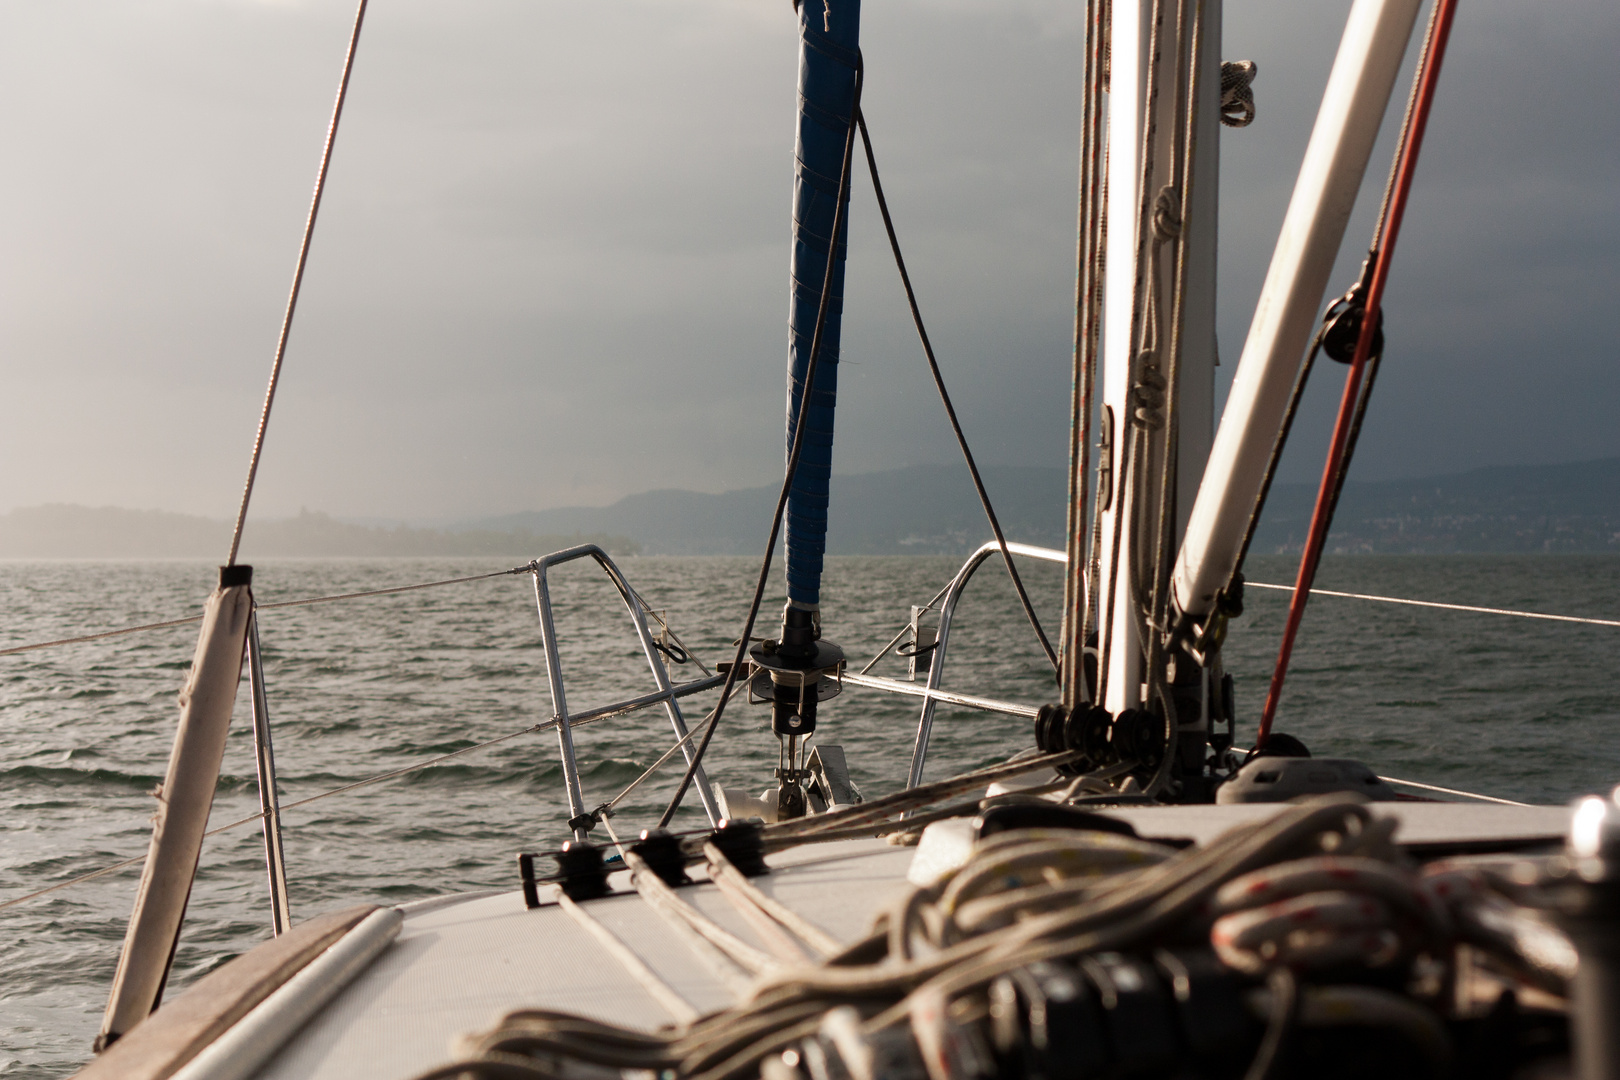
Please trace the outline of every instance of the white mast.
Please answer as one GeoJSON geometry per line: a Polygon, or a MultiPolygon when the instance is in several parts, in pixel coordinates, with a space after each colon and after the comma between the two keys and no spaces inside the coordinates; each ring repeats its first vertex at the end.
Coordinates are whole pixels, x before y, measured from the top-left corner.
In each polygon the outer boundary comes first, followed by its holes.
{"type": "MultiPolygon", "coordinates": [[[[1100,655],[1106,657],[1104,708],[1115,714],[1142,704],[1141,643],[1127,555],[1132,546],[1131,480],[1121,485],[1122,469],[1133,434],[1131,395],[1142,372],[1136,358],[1142,334],[1136,309],[1144,306],[1151,279],[1137,280],[1151,258],[1159,279],[1158,340],[1162,349],[1169,340],[1169,297],[1174,278],[1175,244],[1166,242],[1155,260],[1149,254],[1154,239],[1140,230],[1142,163],[1155,4],[1150,0],[1114,4],[1110,44],[1109,147],[1106,258],[1102,350],[1103,462],[1116,494],[1111,500],[1099,493],[1101,532],[1098,614],[1100,655]]],[[[1192,206],[1185,215],[1187,268],[1181,360],[1174,533],[1178,543],[1212,443],[1215,352],[1216,207],[1219,152],[1221,0],[1202,0],[1201,56],[1192,206]]],[[[1184,77],[1176,2],[1165,0],[1158,5],[1157,68],[1159,87],[1153,103],[1153,141],[1146,189],[1152,195],[1179,182],[1177,159],[1184,77]]],[[[1147,523],[1157,508],[1156,484],[1163,457],[1150,453],[1136,464],[1149,475],[1147,523]]],[[[1185,0],[1189,34],[1200,0],[1185,0]]],[[[1141,567],[1151,587],[1152,567],[1141,567]]]]}

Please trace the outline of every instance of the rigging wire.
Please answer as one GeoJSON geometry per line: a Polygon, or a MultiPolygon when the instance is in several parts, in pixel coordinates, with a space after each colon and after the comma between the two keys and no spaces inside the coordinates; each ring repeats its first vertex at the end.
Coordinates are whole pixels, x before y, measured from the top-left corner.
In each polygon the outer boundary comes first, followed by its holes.
{"type": "Polygon", "coordinates": [[[254,441],[242,497],[235,523],[226,565],[235,565],[262,451],[266,431],[307,262],[308,255],[327,176],[332,152],[367,6],[367,0],[359,0],[336,97],[323,148],[309,211],[297,258],[293,280],[279,335],[271,371],[254,441]]]}
{"type": "Polygon", "coordinates": [[[1094,528],[1087,545],[1088,501],[1097,359],[1100,340],[1102,260],[1106,190],[1102,183],[1108,145],[1101,118],[1106,74],[1107,0],[1087,0],[1087,30],[1082,108],[1083,118],[1077,234],[1075,311],[1070,445],[1069,508],[1065,542],[1067,559],[1062,634],[1065,669],[1061,678],[1063,703],[1071,710],[1094,697],[1095,688],[1085,685],[1084,648],[1088,643],[1095,585],[1092,571],[1100,541],[1094,528]]]}
{"type": "Polygon", "coordinates": [[[1290,658],[1337,499],[1367,400],[1361,384],[1381,319],[1381,300],[1410,189],[1455,12],[1456,0],[1435,0],[1399,143],[1398,150],[1367,263],[1365,301],[1354,354],[1349,371],[1310,528],[1256,740],[1256,748],[1263,746],[1271,731],[1290,658]]]}
{"type": "MultiPolygon", "coordinates": [[[[548,720],[466,747],[397,769],[378,774],[281,805],[278,809],[285,811],[312,804],[334,796],[436,766],[455,758],[530,734],[535,734],[554,728],[558,721],[548,720]]],[[[0,902],[0,911],[70,886],[89,881],[143,862],[147,856],[142,854],[24,895],[0,902]]],[[[693,729],[606,806],[613,807],[659,768],[705,724],[712,725],[715,717],[713,712],[693,729]]],[[[261,811],[207,831],[203,836],[210,837],[263,819],[267,812],[261,811]]]]}
{"type": "Polygon", "coordinates": [[[988,495],[945,384],[920,311],[884,194],[864,114],[857,105],[855,116],[873,184],[876,198],[912,316],[935,385],[958,444],[962,452],[977,494],[1024,612],[1055,671],[1062,670],[1059,657],[1047,637],[1033,608],[988,495]]]}
{"type": "Polygon", "coordinates": [[[1229,596],[1234,595],[1240,586],[1243,568],[1262,515],[1307,384],[1328,332],[1354,299],[1356,292],[1352,290],[1330,304],[1314,337],[1292,387],[1289,400],[1267,461],[1267,465],[1234,562],[1233,572],[1222,592],[1229,596]]]}
{"type": "MultiPolygon", "coordinates": [[[[605,810],[610,811],[661,767],[678,751],[708,725],[712,725],[715,713],[712,709],[710,715],[680,738],[642,773],[617,795],[597,809],[597,814],[605,810]]],[[[745,692],[745,688],[733,688],[731,696],[745,692]]]]}
{"type": "Polygon", "coordinates": [[[1157,200],[1168,208],[1155,216],[1155,234],[1170,233],[1175,246],[1170,299],[1171,309],[1165,372],[1165,443],[1161,468],[1157,530],[1154,551],[1153,585],[1150,597],[1147,672],[1165,713],[1166,750],[1157,771],[1144,790],[1155,795],[1169,782],[1171,766],[1175,763],[1178,722],[1176,704],[1167,673],[1169,649],[1165,629],[1169,620],[1171,582],[1169,565],[1174,556],[1176,508],[1176,475],[1179,444],[1180,378],[1187,288],[1189,215],[1193,198],[1202,72],[1204,13],[1203,0],[1181,0],[1177,8],[1177,35],[1181,70],[1186,73],[1187,91],[1177,97],[1177,111],[1180,130],[1179,162],[1172,157],[1170,173],[1177,183],[1177,191],[1161,190],[1157,200]]]}
{"type": "MultiPolygon", "coordinates": [[[[402,593],[417,590],[465,583],[530,572],[527,564],[513,569],[450,579],[446,579],[380,589],[303,598],[292,600],[255,604],[257,611],[294,607],[402,593]]],[[[0,657],[59,646],[91,642],[136,633],[175,627],[200,622],[203,616],[199,614],[177,619],[139,625],[74,637],[40,642],[0,649],[0,657]]]]}
{"type": "MultiPolygon", "coordinates": [[[[1620,620],[1614,620],[1553,614],[1520,610],[1419,600],[1319,589],[1313,587],[1310,591],[1315,595],[1363,600],[1447,610],[1480,613],[1611,627],[1620,627],[1620,620]]],[[[1294,592],[1296,586],[1255,582],[1247,582],[1245,587],[1294,592]]]]}
{"type": "Polygon", "coordinates": [[[786,506],[805,441],[827,314],[829,309],[840,237],[846,221],[855,133],[864,76],[864,63],[857,53],[852,102],[827,257],[818,309],[803,381],[804,388],[794,426],[794,436],[755,589],[713,719],[688,764],[686,772],[656,827],[663,828],[669,824],[690,786],[711,741],[744,666],[755,623],[764,596],[786,506]]]}

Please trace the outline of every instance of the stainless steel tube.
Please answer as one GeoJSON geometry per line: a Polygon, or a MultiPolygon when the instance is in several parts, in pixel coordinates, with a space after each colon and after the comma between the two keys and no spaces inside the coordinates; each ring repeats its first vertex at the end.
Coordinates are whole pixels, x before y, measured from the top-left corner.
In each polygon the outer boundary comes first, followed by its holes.
{"type": "Polygon", "coordinates": [[[252,716],[256,768],[272,915],[273,934],[279,936],[290,927],[290,911],[287,893],[287,882],[281,829],[279,798],[256,610],[249,622],[247,645],[250,675],[252,716]]]}
{"type": "MultiPolygon", "coordinates": [[[[927,692],[919,721],[911,766],[906,787],[915,787],[920,783],[935,709],[943,695],[938,693],[944,667],[951,623],[957,601],[973,574],[986,559],[1001,552],[998,544],[991,542],[980,547],[963,565],[949,587],[941,604],[938,630],[933,660],[926,685],[927,692]]],[[[1007,547],[1012,554],[1062,564],[1068,561],[1064,551],[1010,542],[1007,547]]]]}
{"type": "MultiPolygon", "coordinates": [[[[648,628],[639,597],[608,554],[596,545],[582,545],[546,555],[531,563],[550,692],[569,801],[571,821],[578,821],[586,813],[571,732],[575,718],[568,713],[546,574],[551,567],[588,557],[594,560],[614,584],[626,606],[658,689],[649,699],[662,702],[677,739],[685,738],[689,731],[676,699],[679,695],[671,683],[648,628]]],[[[706,814],[712,824],[718,824],[720,817],[718,805],[703,769],[699,768],[693,779],[706,814]]],[[[588,831],[583,823],[573,828],[576,839],[584,840],[588,831]]],[[[695,749],[689,744],[681,747],[689,766],[695,749]]]]}

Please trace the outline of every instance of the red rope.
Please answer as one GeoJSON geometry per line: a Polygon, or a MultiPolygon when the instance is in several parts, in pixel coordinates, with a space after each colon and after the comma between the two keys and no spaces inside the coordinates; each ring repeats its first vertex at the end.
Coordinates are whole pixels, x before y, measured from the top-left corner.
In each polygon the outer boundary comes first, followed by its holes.
{"type": "Polygon", "coordinates": [[[1276,663],[1257,736],[1256,747],[1262,747],[1270,735],[1288,665],[1330,523],[1331,510],[1369,355],[1380,321],[1381,298],[1410,189],[1455,10],[1457,0],[1438,0],[1435,21],[1417,76],[1417,90],[1410,128],[1403,140],[1386,218],[1379,228],[1380,246],[1375,250],[1356,346],[1346,381],[1276,663]]]}

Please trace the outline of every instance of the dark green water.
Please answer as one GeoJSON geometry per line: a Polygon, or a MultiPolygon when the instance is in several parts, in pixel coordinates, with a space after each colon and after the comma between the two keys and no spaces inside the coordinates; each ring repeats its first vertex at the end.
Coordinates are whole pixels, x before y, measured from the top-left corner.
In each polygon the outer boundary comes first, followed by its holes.
{"type": "MultiPolygon", "coordinates": [[[[1296,653],[1278,725],[1322,752],[1361,758],[1388,775],[1529,801],[1558,802],[1620,782],[1620,677],[1613,662],[1620,630],[1321,598],[1313,600],[1296,653]]],[[[284,803],[524,728],[550,715],[531,588],[524,577],[341,604],[263,613],[263,638],[284,803]]],[[[181,628],[0,659],[0,902],[145,851],[152,801],[172,741],[176,694],[189,663],[196,629],[181,628]]],[[[527,735],[446,764],[287,812],[286,847],[294,919],[362,900],[406,901],[450,891],[515,885],[513,853],[556,842],[567,814],[554,734],[527,735]]],[[[133,868],[0,913],[0,1077],[66,1076],[89,1055],[139,870],[133,868]]],[[[1443,557],[1330,557],[1317,581],[1322,588],[1605,618],[1620,618],[1620,558],[1609,556],[1443,557]]],[[[0,647],[188,614],[198,609],[215,573],[202,563],[0,563],[0,647]]],[[[172,993],[269,936],[261,838],[248,826],[208,841],[171,983],[172,993]]],[[[1051,697],[1052,678],[998,566],[988,562],[957,612],[945,687],[1035,704],[1051,697]]],[[[615,594],[601,577],[579,564],[554,572],[553,589],[571,710],[650,690],[650,678],[615,594]]],[[[861,664],[957,569],[944,557],[829,559],[824,631],[861,664]]],[[[753,571],[750,559],[642,558],[624,563],[632,582],[712,667],[736,636],[753,571]]],[[[853,689],[825,708],[821,738],[842,744],[867,794],[888,792],[904,780],[917,720],[917,702],[853,689]]],[[[255,575],[260,602],[410,583],[501,568],[481,560],[272,562],[255,575]]],[[[669,745],[668,722],[653,710],[576,732],[587,802],[593,806],[617,794],[669,745]]],[[[1232,627],[1227,656],[1250,739],[1274,656],[1287,594],[1250,590],[1247,614],[1232,627]]],[[[933,777],[998,760],[1030,742],[1024,720],[941,708],[928,763],[933,777]]],[[[715,782],[759,791],[768,785],[777,750],[760,711],[738,704],[729,711],[710,758],[715,782]]],[[[213,817],[217,825],[257,811],[244,686],[213,817]]],[[[614,823],[621,835],[651,824],[679,774],[658,775],[624,802],[614,823]]],[[[1035,562],[1026,572],[1043,619],[1056,628],[1061,584],[1056,568],[1035,562]]],[[[1291,561],[1263,556],[1249,568],[1254,581],[1291,582],[1291,561]]],[[[713,696],[689,699],[687,714],[701,717],[713,696]]],[[[693,799],[676,826],[701,824],[693,799]]],[[[889,662],[874,673],[903,676],[904,662],[889,662]]]]}

